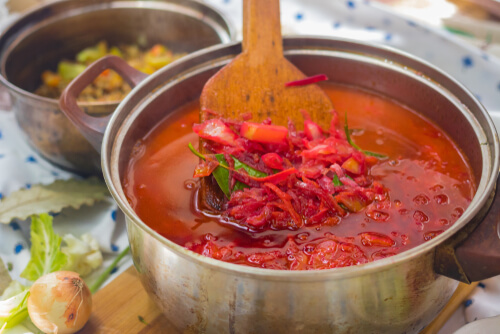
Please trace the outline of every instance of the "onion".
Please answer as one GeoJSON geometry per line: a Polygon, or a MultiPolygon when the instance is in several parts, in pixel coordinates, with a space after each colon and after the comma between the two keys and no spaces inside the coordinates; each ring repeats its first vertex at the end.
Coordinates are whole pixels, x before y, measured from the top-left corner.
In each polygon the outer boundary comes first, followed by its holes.
{"type": "Polygon", "coordinates": [[[89,319],[92,307],[92,299],[90,291],[87,285],[80,277],[78,273],[67,271],[59,271],[44,275],[37,280],[30,289],[30,294],[28,298],[27,305],[29,315],[32,321],[42,332],[59,334],[74,333],[81,329],[89,319]]]}

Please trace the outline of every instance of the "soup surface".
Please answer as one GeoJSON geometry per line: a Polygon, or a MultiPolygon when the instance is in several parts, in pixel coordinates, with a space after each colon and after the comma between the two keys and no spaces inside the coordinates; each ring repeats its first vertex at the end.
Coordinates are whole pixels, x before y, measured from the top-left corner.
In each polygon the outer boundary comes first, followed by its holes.
{"type": "Polygon", "coordinates": [[[375,200],[357,212],[348,212],[332,221],[328,220],[286,228],[276,228],[271,225],[256,229],[224,219],[215,212],[206,212],[198,209],[199,180],[193,178],[193,172],[200,159],[188,150],[188,143],[198,144],[198,137],[191,128],[199,121],[199,105],[194,102],[171,114],[135,145],[123,182],[126,195],[131,205],[143,221],[163,236],[195,252],[224,261],[265,268],[298,270],[331,268],[360,264],[397,254],[431,239],[443,232],[459,218],[471,201],[475,191],[475,183],[466,158],[444,132],[423,117],[386,98],[353,88],[333,85],[323,85],[340,117],[347,113],[351,136],[357,145],[365,150],[377,152],[388,157],[374,161],[368,173],[370,181],[384,186],[384,201],[375,200]]]}

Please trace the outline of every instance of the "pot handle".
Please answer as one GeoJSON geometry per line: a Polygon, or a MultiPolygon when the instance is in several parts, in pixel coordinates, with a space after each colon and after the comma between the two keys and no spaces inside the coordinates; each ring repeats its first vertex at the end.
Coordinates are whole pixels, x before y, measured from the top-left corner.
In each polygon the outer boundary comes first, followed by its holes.
{"type": "Polygon", "coordinates": [[[498,275],[500,275],[500,178],[498,178],[494,193],[490,195],[490,201],[491,205],[486,207],[487,212],[471,222],[453,238],[448,242],[446,242],[436,250],[435,267],[436,272],[461,281],[467,283],[478,281],[498,275]],[[484,217],[481,221],[480,217],[484,217]]]}
{"type": "Polygon", "coordinates": [[[499,226],[500,222],[500,177],[496,186],[496,193],[489,211],[484,219],[469,236],[465,241],[456,248],[455,252],[458,260],[470,281],[477,281],[495,276],[500,274],[500,230],[499,226]]]}
{"type": "Polygon", "coordinates": [[[84,112],[77,104],[77,99],[81,92],[88,86],[104,71],[108,69],[112,69],[116,72],[133,88],[148,76],[148,75],[133,68],[126,61],[119,57],[115,56],[106,56],[96,61],[90,65],[69,84],[63,91],[59,100],[59,106],[64,113],[98,152],[100,152],[104,133],[112,114],[101,117],[94,117],[84,112]]]}

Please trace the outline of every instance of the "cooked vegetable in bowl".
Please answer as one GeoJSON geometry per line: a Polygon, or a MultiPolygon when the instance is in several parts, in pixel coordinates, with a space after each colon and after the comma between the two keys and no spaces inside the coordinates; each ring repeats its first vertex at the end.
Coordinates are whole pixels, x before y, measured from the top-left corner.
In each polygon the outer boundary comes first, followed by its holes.
{"type": "MultiPolygon", "coordinates": [[[[186,53],[175,53],[162,44],[157,44],[147,50],[143,50],[137,45],[127,45],[113,46],[109,47],[107,41],[101,41],[97,45],[83,49],[76,56],[74,61],[63,60],[58,63],[56,72],[46,70],[41,74],[42,85],[36,89],[35,94],[50,98],[59,98],[64,88],[90,64],[98,59],[107,55],[115,55],[121,57],[127,61],[129,65],[136,69],[148,74],[152,74],[157,70],[186,55],[186,53]]],[[[111,70],[105,70],[93,83],[83,90],[79,97],[79,101],[84,102],[114,102],[122,100],[131,89],[129,85],[115,72],[111,70]]]]}
{"type": "MultiPolygon", "coordinates": [[[[189,53],[220,43],[228,42],[235,37],[235,30],[219,12],[203,2],[187,0],[87,0],[67,0],[63,1],[52,1],[22,15],[0,35],[0,84],[6,87],[11,98],[14,115],[28,143],[44,158],[53,164],[81,175],[101,175],[101,166],[98,154],[60,110],[57,99],[44,97],[33,93],[45,82],[52,88],[44,90],[49,96],[58,97],[61,87],[84,68],[91,59],[104,54],[100,41],[107,41],[108,52],[117,53],[114,47],[138,45],[144,54],[150,51],[153,55],[149,61],[153,65],[169,57],[153,57],[155,52],[163,53],[162,47],[153,48],[157,45],[165,45],[174,52],[189,53]],[[77,53],[83,62],[72,61],[59,64],[63,59],[74,60],[77,53]],[[50,70],[54,72],[45,74],[41,81],[42,72],[50,70]]],[[[120,99],[110,98],[115,101],[90,102],[84,101],[80,103],[87,114],[100,117],[113,113],[120,99]]],[[[103,75],[103,85],[122,86],[122,79],[109,72],[108,76],[103,75]]],[[[93,100],[105,95],[103,89],[97,88],[101,92],[90,95],[93,100]]],[[[127,89],[118,89],[117,95],[123,96],[127,89]]],[[[128,53],[121,49],[122,54],[128,53]]]]}

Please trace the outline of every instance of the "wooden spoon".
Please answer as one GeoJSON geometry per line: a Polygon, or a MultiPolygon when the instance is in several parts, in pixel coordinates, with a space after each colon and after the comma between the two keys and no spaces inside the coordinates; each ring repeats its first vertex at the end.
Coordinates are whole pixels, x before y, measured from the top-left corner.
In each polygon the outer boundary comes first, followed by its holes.
{"type": "MultiPolygon", "coordinates": [[[[296,87],[285,87],[285,83],[306,78],[304,74],[284,58],[280,22],[279,0],[243,0],[243,36],[242,53],[236,57],[209,80],[205,85],[200,98],[201,109],[200,116],[201,123],[214,115],[204,112],[205,108],[215,112],[226,118],[241,120],[240,115],[250,112],[253,116],[251,121],[260,122],[269,117],[272,119],[273,124],[286,126],[289,119],[296,120],[299,129],[303,117],[300,111],[305,109],[315,122],[327,129],[331,115],[329,111],[333,109],[332,103],[324,91],[318,86],[314,84],[296,87]]],[[[214,188],[218,186],[207,181],[202,182],[201,200],[215,208],[219,208],[223,200],[223,193],[214,188]]]]}

